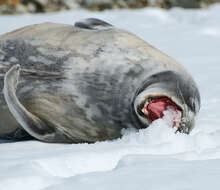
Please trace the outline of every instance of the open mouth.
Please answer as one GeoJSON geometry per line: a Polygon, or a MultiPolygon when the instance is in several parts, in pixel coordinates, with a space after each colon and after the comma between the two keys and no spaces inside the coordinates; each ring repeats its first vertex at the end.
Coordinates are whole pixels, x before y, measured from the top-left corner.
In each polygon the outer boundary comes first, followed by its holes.
{"type": "Polygon", "coordinates": [[[173,101],[169,98],[164,96],[160,97],[150,97],[146,99],[146,101],[141,104],[138,109],[142,116],[144,116],[150,123],[160,118],[164,118],[165,114],[169,112],[170,118],[169,116],[170,121],[169,122],[172,127],[176,127],[178,129],[180,125],[182,114],[182,109],[173,101]]]}

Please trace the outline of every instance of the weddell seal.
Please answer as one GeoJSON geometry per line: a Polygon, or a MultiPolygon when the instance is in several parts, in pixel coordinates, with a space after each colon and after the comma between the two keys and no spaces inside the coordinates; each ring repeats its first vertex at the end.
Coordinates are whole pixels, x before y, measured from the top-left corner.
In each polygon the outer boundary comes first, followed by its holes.
{"type": "Polygon", "coordinates": [[[121,128],[131,128],[140,129],[148,127],[151,122],[163,116],[164,111],[170,109],[181,114],[178,121],[173,121],[173,125],[179,132],[188,133],[193,129],[195,117],[200,109],[200,95],[195,83],[185,69],[174,60],[127,31],[119,29],[101,20],[90,18],[71,25],[48,23],[39,24],[28,26],[0,36],[0,86],[1,90],[0,99],[0,138],[23,140],[33,137],[41,141],[55,143],[73,143],[92,142],[115,139],[121,136],[121,128]]]}

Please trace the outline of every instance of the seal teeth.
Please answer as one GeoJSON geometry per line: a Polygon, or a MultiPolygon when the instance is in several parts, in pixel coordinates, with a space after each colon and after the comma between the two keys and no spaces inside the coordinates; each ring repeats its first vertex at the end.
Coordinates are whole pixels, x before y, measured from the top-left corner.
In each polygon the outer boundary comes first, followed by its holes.
{"type": "Polygon", "coordinates": [[[141,110],[145,115],[148,115],[149,113],[145,107],[141,110]]]}

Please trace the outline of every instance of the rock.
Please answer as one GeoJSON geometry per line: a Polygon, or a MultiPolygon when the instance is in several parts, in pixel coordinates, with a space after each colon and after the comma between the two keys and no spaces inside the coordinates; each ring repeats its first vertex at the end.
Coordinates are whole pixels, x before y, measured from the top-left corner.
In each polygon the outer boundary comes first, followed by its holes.
{"type": "Polygon", "coordinates": [[[20,4],[21,4],[20,0],[0,0],[0,6],[4,5],[9,6],[15,7],[20,4]]]}
{"type": "Polygon", "coordinates": [[[24,5],[20,4],[21,5],[16,6],[16,10],[15,10],[17,14],[22,14],[30,12],[28,10],[24,5]]]}
{"type": "Polygon", "coordinates": [[[27,10],[29,13],[33,13],[37,12],[37,9],[35,5],[36,4],[30,3],[27,5],[27,10]]]}
{"type": "Polygon", "coordinates": [[[148,0],[82,0],[81,2],[81,6],[91,10],[101,10],[110,9],[127,8],[142,8],[147,6],[148,4],[148,0]]]}
{"type": "Polygon", "coordinates": [[[204,8],[214,3],[220,3],[220,0],[201,0],[200,5],[200,7],[204,8]]]}
{"type": "Polygon", "coordinates": [[[20,0],[0,0],[0,13],[3,14],[13,14],[13,13],[18,11],[16,10],[21,4],[20,0]]]}
{"type": "Polygon", "coordinates": [[[31,3],[35,5],[37,13],[38,12],[51,12],[63,10],[70,9],[76,9],[80,8],[80,6],[78,0],[46,0],[26,0],[26,5],[29,5],[31,3]]]}
{"type": "Polygon", "coordinates": [[[81,2],[81,6],[88,9],[93,10],[99,10],[112,9],[114,6],[113,0],[82,0],[81,2]]]}
{"type": "Polygon", "coordinates": [[[100,11],[107,9],[133,8],[142,8],[148,6],[159,7],[168,9],[173,7],[192,8],[197,8],[206,7],[213,3],[220,2],[220,0],[0,0],[0,14],[13,14],[28,13],[51,12],[64,10],[75,9],[83,8],[91,10],[100,11]]]}
{"type": "Polygon", "coordinates": [[[71,0],[64,0],[63,3],[64,6],[68,9],[79,9],[80,7],[80,2],[75,1],[71,0]]]}
{"type": "Polygon", "coordinates": [[[131,0],[123,0],[123,3],[127,5],[124,7],[131,8],[142,8],[148,6],[148,0],[141,0],[137,1],[131,0]]]}
{"type": "Polygon", "coordinates": [[[190,8],[199,8],[199,4],[198,0],[170,0],[171,7],[175,7],[190,8]]]}
{"type": "Polygon", "coordinates": [[[150,6],[165,8],[179,7],[186,8],[199,8],[200,4],[199,5],[199,0],[150,0],[148,1],[150,6]]]}

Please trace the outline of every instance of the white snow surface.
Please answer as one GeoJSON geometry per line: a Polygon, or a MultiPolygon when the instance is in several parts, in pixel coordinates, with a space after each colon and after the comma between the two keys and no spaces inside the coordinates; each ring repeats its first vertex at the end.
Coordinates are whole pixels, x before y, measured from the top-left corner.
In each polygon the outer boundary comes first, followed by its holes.
{"type": "Polygon", "coordinates": [[[163,120],[157,120],[148,128],[138,132],[132,131],[123,131],[123,137],[114,141],[98,142],[94,144],[73,144],[69,145],[55,144],[49,144],[36,141],[5,143],[0,143],[0,190],[68,190],[72,189],[85,190],[89,189],[96,190],[119,190],[123,189],[130,190],[142,189],[155,190],[205,190],[209,189],[216,190],[220,189],[220,113],[218,109],[220,105],[220,5],[216,4],[207,9],[201,10],[187,10],[175,8],[168,11],[155,8],[149,8],[138,10],[123,10],[99,12],[89,12],[84,10],[47,14],[11,16],[0,16],[0,34],[5,33],[26,25],[45,22],[52,22],[72,24],[76,21],[89,17],[94,17],[102,19],[116,26],[134,33],[157,48],[174,58],[184,65],[194,78],[200,90],[202,103],[200,113],[197,119],[195,128],[190,135],[180,134],[174,134],[174,129],[170,128],[163,120]]]}

